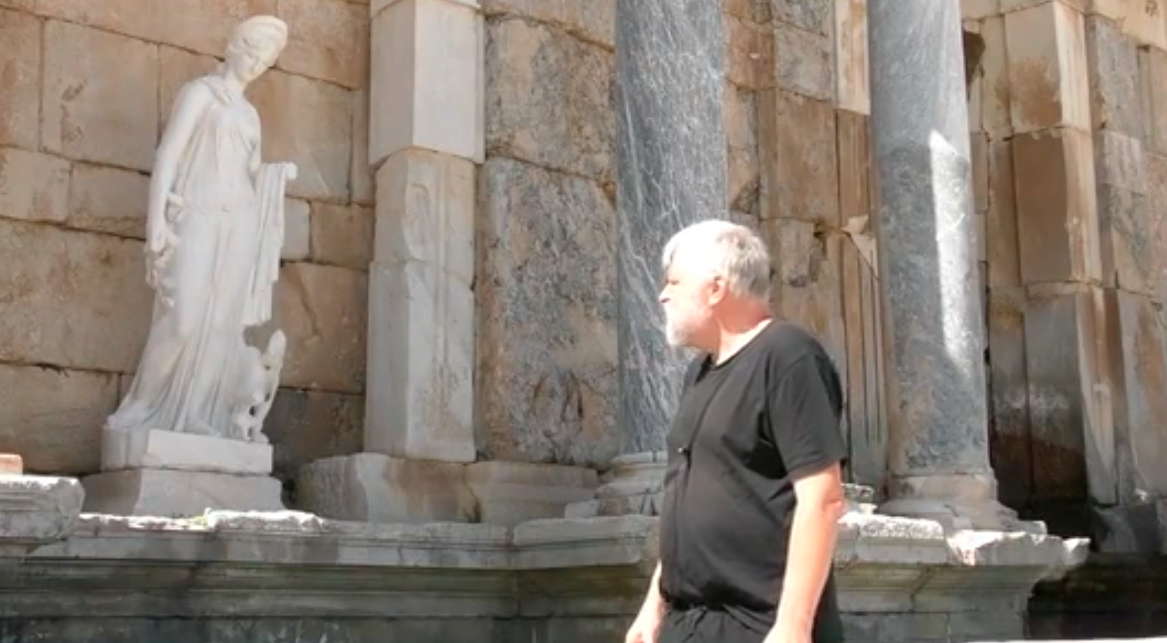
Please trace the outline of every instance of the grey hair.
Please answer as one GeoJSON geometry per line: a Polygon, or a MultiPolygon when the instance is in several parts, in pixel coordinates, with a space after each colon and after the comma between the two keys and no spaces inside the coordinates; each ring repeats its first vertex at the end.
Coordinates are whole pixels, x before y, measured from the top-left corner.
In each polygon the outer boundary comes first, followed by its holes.
{"type": "Polygon", "coordinates": [[[698,262],[705,265],[713,274],[723,277],[729,290],[735,295],[764,301],[769,299],[772,268],[769,253],[763,240],[747,227],[724,220],[712,219],[690,225],[675,234],[667,243],[662,254],[662,269],[666,273],[677,263],[698,262]]]}

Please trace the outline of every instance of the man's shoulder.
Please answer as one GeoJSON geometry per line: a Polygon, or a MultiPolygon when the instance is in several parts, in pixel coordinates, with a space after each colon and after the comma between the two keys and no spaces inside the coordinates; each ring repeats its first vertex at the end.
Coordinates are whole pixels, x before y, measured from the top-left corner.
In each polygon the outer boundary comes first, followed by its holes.
{"type": "Polygon", "coordinates": [[[829,363],[830,359],[823,345],[815,335],[804,327],[791,322],[774,320],[759,338],[763,342],[764,354],[772,369],[782,371],[806,358],[824,359],[829,363]]]}

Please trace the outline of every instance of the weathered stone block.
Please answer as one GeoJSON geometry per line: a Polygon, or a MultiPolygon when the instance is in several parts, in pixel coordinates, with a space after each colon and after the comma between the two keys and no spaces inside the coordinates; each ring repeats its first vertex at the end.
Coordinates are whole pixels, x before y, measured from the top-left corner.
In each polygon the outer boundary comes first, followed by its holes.
{"type": "Polygon", "coordinates": [[[33,366],[0,365],[0,451],[17,453],[23,456],[26,469],[31,472],[58,474],[78,474],[96,472],[100,465],[101,428],[107,416],[115,410],[118,400],[118,377],[112,374],[65,370],[33,366]]]}
{"type": "Polygon", "coordinates": [[[1004,15],[1007,44],[1011,123],[1016,133],[1032,132],[1059,126],[1068,126],[1088,131],[1091,125],[1088,74],[1083,16],[1072,8],[1059,2],[1050,2],[1004,15]]]}
{"type": "Polygon", "coordinates": [[[84,512],[131,516],[188,517],[201,516],[209,509],[241,511],[283,511],[280,481],[272,477],[158,469],[131,469],[88,476],[82,480],[85,491],[84,512]]]}
{"type": "Polygon", "coordinates": [[[1146,0],[1124,3],[1125,15],[1122,21],[1123,31],[1134,38],[1141,44],[1160,49],[1167,49],[1167,9],[1161,0],[1146,0]]]}
{"type": "Polygon", "coordinates": [[[44,59],[41,128],[42,143],[48,151],[74,158],[147,171],[151,169],[158,136],[158,46],[127,37],[63,22],[49,21],[44,30],[44,59]]]}
{"type": "Polygon", "coordinates": [[[754,23],[750,18],[726,13],[724,19],[726,50],[726,76],[730,83],[744,89],[751,90],[773,87],[775,82],[774,69],[774,35],[771,29],[754,23]]]}
{"type": "Polygon", "coordinates": [[[542,519],[563,519],[568,505],[592,499],[599,483],[597,473],[590,468],[510,462],[479,462],[466,467],[466,482],[477,501],[479,520],[484,523],[513,526],[526,521],[542,519]]]}
{"type": "Polygon", "coordinates": [[[524,18],[553,25],[584,41],[600,45],[610,50],[615,48],[616,0],[594,0],[586,3],[570,2],[546,2],[546,0],[481,0],[482,10],[489,17],[504,15],[524,18]]]}
{"type": "Polygon", "coordinates": [[[1102,276],[1099,240],[1092,139],[1089,134],[1071,129],[1061,129],[1037,135],[1020,135],[1012,140],[1015,180],[1021,275],[1025,284],[1048,282],[1099,280],[1102,276]]]}
{"type": "Polygon", "coordinates": [[[1095,173],[1098,184],[1113,186],[1141,194],[1146,194],[1147,190],[1146,166],[1142,143],[1139,138],[1103,129],[1094,134],[1095,173]]]}
{"type": "Polygon", "coordinates": [[[1025,318],[1026,369],[1028,380],[1028,399],[1031,428],[1034,495],[1039,500],[1080,500],[1086,492],[1096,503],[1113,504],[1116,500],[1117,467],[1113,423],[1109,400],[1114,391],[1108,377],[1109,362],[1102,347],[1106,333],[1107,315],[1102,293],[1096,287],[1072,286],[1040,292],[1030,289],[1030,299],[1025,318]]]}
{"type": "Polygon", "coordinates": [[[843,236],[836,234],[818,236],[815,223],[791,219],[780,218],[763,221],[763,234],[772,253],[772,260],[776,268],[775,287],[772,297],[779,317],[803,326],[818,336],[833,359],[844,381],[846,381],[846,342],[844,325],[841,265],[843,236]]]}
{"type": "Polygon", "coordinates": [[[970,137],[970,156],[974,213],[985,213],[989,205],[989,184],[990,180],[989,159],[989,142],[987,134],[973,133],[970,137]]]}
{"type": "Polygon", "coordinates": [[[297,479],[298,503],[302,509],[325,517],[343,520],[379,523],[472,522],[475,514],[475,499],[465,483],[465,466],[460,464],[395,459],[379,454],[364,453],[351,456],[330,458],[317,461],[301,469],[297,479]]]}
{"type": "Polygon", "coordinates": [[[232,31],[237,24],[253,14],[276,14],[277,0],[201,0],[185,3],[181,12],[175,12],[172,5],[164,1],[150,0],[103,0],[99,2],[75,2],[71,0],[37,0],[35,9],[38,13],[72,23],[92,26],[104,30],[136,37],[150,42],[169,43],[181,48],[213,55],[222,55],[232,31]]]}
{"type": "Polygon", "coordinates": [[[306,260],[310,257],[311,233],[311,207],[307,202],[300,199],[285,199],[284,241],[281,251],[281,259],[285,261],[299,261],[306,260]]]}
{"type": "MultiPolygon", "coordinates": [[[[1148,194],[1147,198],[1148,210],[1153,221],[1152,225],[1159,229],[1159,240],[1156,247],[1161,248],[1167,243],[1167,156],[1155,154],[1145,154],[1148,194]]],[[[1163,302],[1167,301],[1167,258],[1162,257],[1163,253],[1157,252],[1159,262],[1154,279],[1158,301],[1163,302]]]]}
{"type": "Polygon", "coordinates": [[[527,161],[541,166],[610,181],[613,173],[616,116],[612,106],[612,87],[615,76],[613,54],[596,46],[583,43],[547,26],[513,19],[491,19],[487,25],[486,70],[486,143],[492,153],[527,161]]]}
{"type": "Polygon", "coordinates": [[[770,11],[773,19],[806,30],[825,35],[830,31],[832,10],[835,0],[770,0],[770,11]]]}
{"type": "Polygon", "coordinates": [[[726,87],[724,107],[725,128],[728,141],[728,151],[729,207],[734,210],[756,214],[759,206],[760,182],[760,167],[757,144],[757,99],[756,94],[740,91],[731,85],[726,87]]]}
{"type": "Polygon", "coordinates": [[[1155,292],[1155,280],[1160,268],[1163,242],[1161,225],[1156,225],[1163,215],[1153,217],[1145,196],[1122,188],[1100,183],[1098,190],[1099,223],[1102,248],[1103,284],[1115,284],[1120,288],[1128,291],[1149,294],[1155,292]]]}
{"type": "Polygon", "coordinates": [[[99,166],[77,163],[73,167],[69,193],[67,225],[74,228],[144,239],[150,180],[149,176],[141,173],[104,166],[99,166]]]}
{"type": "Polygon", "coordinates": [[[987,132],[992,140],[1000,140],[1012,135],[1012,120],[1011,116],[1009,74],[1005,21],[1003,17],[997,16],[985,19],[982,24],[980,34],[985,46],[981,59],[981,75],[979,80],[980,100],[980,123],[978,127],[972,128],[987,132]]]}
{"type": "Polygon", "coordinates": [[[366,271],[373,256],[374,224],[374,215],[370,208],[355,206],[341,206],[318,203],[313,206],[311,222],[311,256],[314,262],[334,265],[366,271]]]}
{"type": "Polygon", "coordinates": [[[39,140],[41,62],[41,21],[30,15],[16,11],[0,9],[0,40],[4,45],[0,52],[0,68],[3,72],[3,90],[0,94],[0,145],[11,145],[30,150],[38,150],[39,140]]]}
{"type": "Polygon", "coordinates": [[[961,0],[961,14],[963,19],[968,20],[979,20],[997,15],[1001,12],[1001,0],[961,0]]]}
{"type": "MultiPolygon", "coordinates": [[[[1029,8],[1054,3],[1063,4],[1067,7],[1079,13],[1085,13],[1091,10],[1092,5],[1097,4],[1100,0],[1000,0],[1001,13],[1006,13],[1018,11],[1029,8]]],[[[1113,0],[1101,0],[1103,2],[1109,2],[1113,0]]]]}
{"type": "Polygon", "coordinates": [[[1120,500],[1127,503],[1136,500],[1140,493],[1155,497],[1167,496],[1167,470],[1162,463],[1167,460],[1167,342],[1162,309],[1148,297],[1121,291],[1110,291],[1106,295],[1117,300],[1111,305],[1117,310],[1118,320],[1110,341],[1121,346],[1121,358],[1115,373],[1115,392],[1118,398],[1114,400],[1116,442],[1124,447],[1120,456],[1120,500]]]}
{"type": "Polygon", "coordinates": [[[372,6],[370,161],[376,166],[392,154],[414,146],[480,161],[483,156],[483,39],[482,16],[472,4],[442,0],[402,0],[390,3],[376,3],[372,6]]]}
{"type": "Polygon", "coordinates": [[[273,323],[288,336],[288,350],[281,381],[284,386],[326,390],[336,392],[359,393],[363,391],[365,378],[365,331],[367,319],[366,306],[368,290],[366,274],[348,269],[304,263],[289,263],[282,267],[275,295],[275,315],[273,323]]]}
{"type": "Polygon", "coordinates": [[[834,71],[832,53],[833,41],[826,33],[811,32],[779,22],[774,25],[774,47],[775,75],[778,88],[823,101],[833,101],[835,96],[834,71]]]}
{"type": "Polygon", "coordinates": [[[1162,154],[1167,154],[1167,51],[1154,48],[1140,48],[1139,55],[1141,100],[1144,119],[1143,130],[1143,141],[1147,149],[1162,154]]]}
{"type": "Polygon", "coordinates": [[[989,367],[988,374],[990,395],[991,425],[990,443],[993,469],[997,477],[1000,499],[1008,506],[1019,506],[1029,500],[1031,492],[1031,474],[1033,462],[1030,456],[1030,419],[1026,366],[1025,323],[1026,293],[1024,288],[992,288],[988,295],[988,335],[989,367]]]}
{"type": "Polygon", "coordinates": [[[1134,40],[1124,35],[1115,23],[1101,16],[1089,16],[1084,19],[1091,102],[1092,126],[1094,130],[1106,129],[1132,136],[1139,136],[1143,126],[1143,120],[1139,82],[1137,47],[1134,40]]]}
{"type": "Polygon", "coordinates": [[[986,229],[985,245],[989,288],[1020,286],[1021,282],[1020,260],[1012,145],[1011,141],[989,143],[989,206],[985,216],[986,229]]]}
{"type": "Polygon", "coordinates": [[[329,81],[351,88],[366,86],[369,60],[368,53],[370,33],[368,8],[342,0],[278,0],[276,15],[287,23],[289,30],[289,42],[277,62],[279,68],[292,73],[329,81]]]}
{"type": "Polygon", "coordinates": [[[870,114],[870,85],[868,55],[868,36],[866,0],[836,0],[835,10],[834,43],[836,104],[841,109],[863,114],[870,114]]]}
{"type": "Polygon", "coordinates": [[[365,450],[396,456],[455,462],[474,461],[473,420],[475,306],[471,285],[474,281],[474,165],[468,160],[430,152],[411,151],[393,155],[378,171],[375,259],[370,269],[370,336],[368,356],[369,378],[365,427],[365,450]]]}
{"type": "Polygon", "coordinates": [[[264,129],[264,162],[290,161],[298,164],[299,176],[288,185],[288,194],[295,197],[345,202],[349,200],[350,163],[352,158],[353,93],[335,85],[273,70],[267,73],[257,81],[252,92],[252,100],[260,114],[264,129]]]}
{"type": "Polygon", "coordinates": [[[829,103],[809,99],[780,90],[768,90],[759,94],[759,147],[762,177],[762,219],[785,217],[839,226],[839,214],[835,111],[829,103]]]}
{"type": "Polygon", "coordinates": [[[616,224],[613,203],[595,183],[503,159],[489,160],[482,170],[476,295],[482,323],[478,325],[477,356],[477,447],[488,459],[602,466],[617,452],[619,437],[615,423],[616,349],[616,224]]]}
{"type": "Polygon", "coordinates": [[[154,429],[144,430],[120,430],[104,429],[102,436],[102,471],[117,471],[148,468],[182,471],[201,471],[239,475],[265,475],[272,470],[272,446],[197,434],[154,429]]]}
{"type": "Polygon", "coordinates": [[[0,361],[18,362],[114,372],[132,372],[147,336],[153,295],[146,285],[141,242],[35,224],[0,220],[0,257],[4,258],[4,269],[0,271],[0,301],[6,302],[0,320],[0,361]]]}
{"type": "Polygon", "coordinates": [[[283,480],[294,479],[299,469],[317,459],[354,454],[362,449],[364,400],[362,396],[308,390],[280,389],[264,426],[264,431],[274,447],[274,475],[283,480]]]}
{"type": "Polygon", "coordinates": [[[354,203],[371,206],[375,203],[375,187],[374,172],[370,165],[369,150],[369,130],[370,120],[369,89],[353,91],[353,144],[351,178],[351,198],[354,203]]]}
{"type": "Polygon", "coordinates": [[[56,157],[16,148],[0,148],[0,217],[37,221],[62,222],[68,215],[68,199],[70,172],[70,162],[56,157]]]}

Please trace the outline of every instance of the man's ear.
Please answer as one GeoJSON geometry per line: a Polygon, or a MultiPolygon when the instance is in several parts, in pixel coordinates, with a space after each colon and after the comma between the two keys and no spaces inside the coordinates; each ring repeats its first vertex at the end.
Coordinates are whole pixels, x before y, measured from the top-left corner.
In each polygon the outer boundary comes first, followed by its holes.
{"type": "Polygon", "coordinates": [[[710,291],[710,305],[715,305],[724,299],[728,293],[727,285],[725,279],[720,276],[714,276],[710,281],[709,287],[710,291]]]}

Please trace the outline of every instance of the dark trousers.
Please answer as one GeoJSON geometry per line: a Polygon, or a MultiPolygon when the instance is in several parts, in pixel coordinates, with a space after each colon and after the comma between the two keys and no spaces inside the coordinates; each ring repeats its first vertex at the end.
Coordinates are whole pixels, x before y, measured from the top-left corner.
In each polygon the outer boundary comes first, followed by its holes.
{"type": "MultiPolygon", "coordinates": [[[[770,623],[760,620],[758,616],[741,610],[708,608],[702,606],[679,608],[669,606],[662,623],[658,643],[762,643],[771,628],[770,623]]],[[[813,634],[814,643],[843,643],[841,622],[836,618],[821,618],[813,634]]]]}

